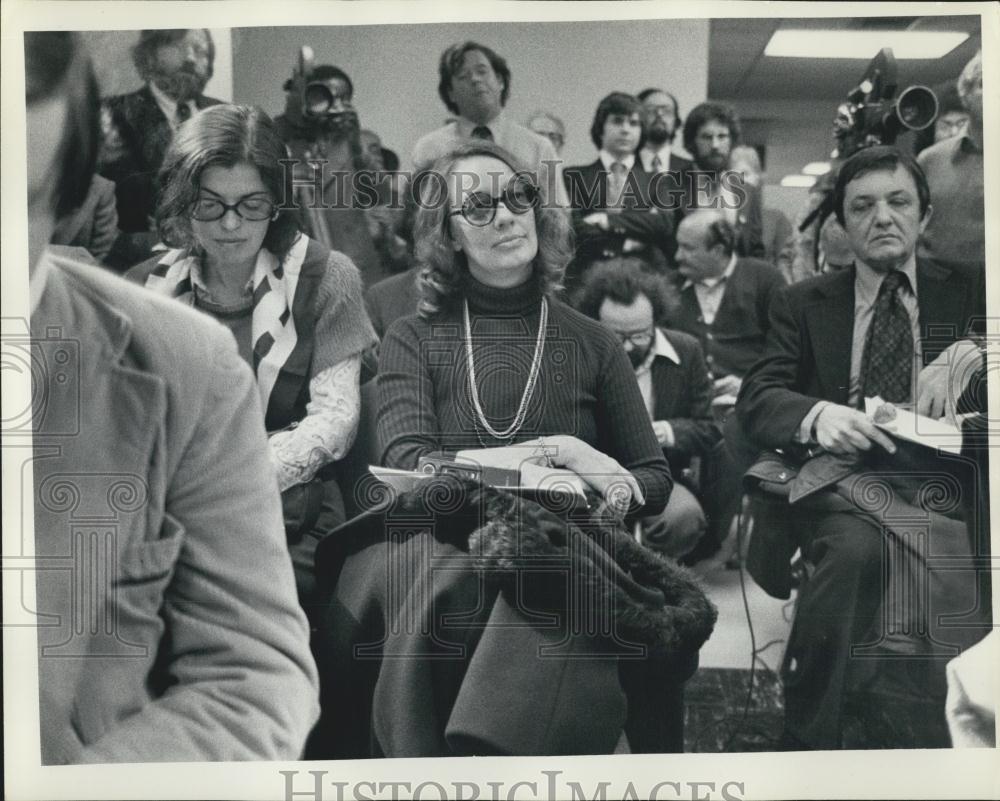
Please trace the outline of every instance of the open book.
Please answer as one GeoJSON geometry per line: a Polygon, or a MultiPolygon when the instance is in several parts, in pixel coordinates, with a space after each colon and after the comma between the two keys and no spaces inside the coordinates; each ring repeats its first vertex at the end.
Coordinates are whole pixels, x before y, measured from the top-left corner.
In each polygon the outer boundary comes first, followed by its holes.
{"type": "Polygon", "coordinates": [[[957,455],[961,452],[962,440],[962,430],[947,419],[938,420],[915,413],[898,405],[885,402],[880,396],[865,398],[865,413],[879,428],[898,438],[957,455]]]}
{"type": "Polygon", "coordinates": [[[472,480],[477,480],[494,487],[533,496],[544,495],[566,496],[586,503],[585,484],[579,476],[570,470],[537,464],[538,450],[532,446],[514,446],[460,451],[454,454],[437,453],[422,457],[416,471],[399,470],[374,466],[369,467],[370,472],[377,478],[400,492],[413,490],[422,482],[440,475],[453,475],[472,480]]]}

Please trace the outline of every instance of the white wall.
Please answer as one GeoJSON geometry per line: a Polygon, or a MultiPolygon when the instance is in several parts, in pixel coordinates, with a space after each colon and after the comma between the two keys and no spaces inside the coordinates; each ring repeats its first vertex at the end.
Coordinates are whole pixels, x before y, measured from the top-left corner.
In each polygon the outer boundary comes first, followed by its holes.
{"type": "Polygon", "coordinates": [[[284,109],[283,82],[290,76],[302,44],[313,46],[317,63],[333,63],[348,72],[355,86],[354,101],[363,126],[378,131],[385,145],[398,153],[406,169],[412,147],[421,134],[440,126],[449,113],[437,94],[437,66],[441,52],[452,44],[469,38],[492,48],[507,59],[512,72],[511,93],[506,110],[520,123],[536,108],[548,108],[564,119],[568,132],[563,157],[569,164],[591,162],[597,155],[588,133],[596,105],[605,94],[617,90],[635,93],[650,85],[663,86],[676,93],[683,112],[705,99],[707,89],[709,24],[707,20],[655,20],[551,23],[492,23],[233,29],[234,98],[239,102],[259,105],[272,114],[284,109]]]}
{"type": "MultiPolygon", "coordinates": [[[[126,31],[84,31],[80,33],[90,52],[102,97],[121,94],[141,89],[142,83],[133,65],[131,51],[139,37],[139,30],[126,31]]],[[[233,55],[230,29],[210,29],[216,51],[213,76],[206,87],[205,94],[229,102],[233,97],[233,55]]]]}

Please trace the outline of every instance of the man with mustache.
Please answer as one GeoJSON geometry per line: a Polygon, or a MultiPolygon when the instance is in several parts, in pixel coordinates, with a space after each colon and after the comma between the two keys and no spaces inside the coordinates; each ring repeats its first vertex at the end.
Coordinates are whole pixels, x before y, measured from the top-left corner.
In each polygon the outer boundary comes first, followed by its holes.
{"type": "Polygon", "coordinates": [[[741,130],[738,117],[732,108],[718,103],[705,102],[692,109],[685,122],[683,132],[684,147],[694,156],[694,168],[686,183],[687,196],[685,204],[688,210],[699,208],[723,209],[728,221],[738,229],[737,252],[740,256],[764,257],[762,230],[761,196],[758,188],[750,186],[740,175],[729,172],[732,148],[740,143],[741,130]]]}
{"type": "Polygon", "coordinates": [[[365,156],[361,142],[359,118],[353,106],[353,83],[344,70],[330,64],[308,65],[301,67],[285,85],[286,103],[285,113],[274,119],[295,163],[293,178],[296,193],[295,201],[300,206],[304,231],[312,238],[350,257],[360,271],[365,287],[369,286],[392,274],[377,250],[366,216],[365,203],[377,205],[377,184],[372,174],[370,197],[362,198],[357,191],[357,175],[358,171],[377,169],[365,156]]]}
{"type": "MultiPolygon", "coordinates": [[[[98,168],[100,174],[116,183],[116,196],[119,227],[123,233],[135,235],[151,231],[150,218],[155,207],[155,178],[176,128],[198,111],[222,101],[204,95],[203,90],[213,73],[214,43],[208,30],[202,29],[142,30],[132,55],[137,70],[145,85],[135,92],[106,98],[103,102],[101,118],[103,139],[98,168]]],[[[131,246],[117,256],[127,265],[146,255],[144,249],[153,244],[156,236],[149,234],[145,236],[130,236],[131,246]]]]}
{"type": "Polygon", "coordinates": [[[694,336],[661,326],[676,301],[674,291],[665,279],[650,272],[640,258],[624,256],[594,267],[587,275],[578,300],[578,310],[601,322],[619,338],[633,367],[655,433],[676,481],[664,512],[642,519],[643,544],[663,555],[676,560],[691,552],[708,527],[700,499],[700,467],[722,435],[711,411],[712,387],[702,347],[694,336]]]}
{"type": "Polygon", "coordinates": [[[672,94],[662,89],[648,88],[638,94],[638,99],[642,102],[646,119],[646,142],[638,154],[644,171],[654,174],[664,172],[672,173],[678,176],[679,185],[683,187],[684,174],[693,167],[693,163],[688,159],[677,154],[672,148],[677,131],[682,126],[677,100],[672,94]]]}

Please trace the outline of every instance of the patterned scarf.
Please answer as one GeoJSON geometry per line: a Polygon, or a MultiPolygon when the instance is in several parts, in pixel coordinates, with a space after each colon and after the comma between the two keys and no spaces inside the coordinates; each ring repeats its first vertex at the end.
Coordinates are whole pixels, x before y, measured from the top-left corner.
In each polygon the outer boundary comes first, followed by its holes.
{"type": "MultiPolygon", "coordinates": [[[[252,277],[252,307],[251,330],[253,345],[253,365],[263,406],[267,410],[283,368],[295,350],[298,338],[293,311],[293,302],[309,239],[300,235],[282,262],[278,262],[277,257],[264,247],[259,251],[252,277]]],[[[189,305],[194,305],[195,298],[191,275],[192,266],[200,264],[200,258],[185,249],[173,249],[167,251],[147,279],[145,285],[158,293],[173,297],[189,305]]]]}

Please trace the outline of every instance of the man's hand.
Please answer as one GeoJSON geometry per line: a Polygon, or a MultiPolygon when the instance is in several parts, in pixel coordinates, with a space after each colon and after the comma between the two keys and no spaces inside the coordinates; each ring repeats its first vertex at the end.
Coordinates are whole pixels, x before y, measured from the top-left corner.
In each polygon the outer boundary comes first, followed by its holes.
{"type": "Polygon", "coordinates": [[[822,448],[836,454],[857,454],[870,450],[873,444],[878,444],[891,454],[896,453],[896,447],[890,438],[876,426],[861,411],[845,406],[830,403],[821,410],[814,423],[817,441],[822,448]]]}
{"type": "Polygon", "coordinates": [[[959,340],[948,347],[932,362],[924,367],[918,375],[916,413],[936,419],[945,416],[954,417],[958,401],[971,378],[982,364],[978,345],[973,340],[959,340]]]}
{"type": "Polygon", "coordinates": [[[725,395],[729,395],[738,396],[742,383],[741,379],[733,375],[726,375],[714,380],[713,385],[713,394],[717,397],[725,395]]]}
{"type": "Polygon", "coordinates": [[[675,442],[674,432],[670,423],[664,420],[654,420],[652,423],[653,430],[657,438],[659,445],[663,448],[669,448],[674,446],[675,442]]]}

